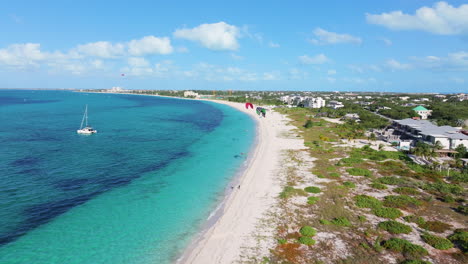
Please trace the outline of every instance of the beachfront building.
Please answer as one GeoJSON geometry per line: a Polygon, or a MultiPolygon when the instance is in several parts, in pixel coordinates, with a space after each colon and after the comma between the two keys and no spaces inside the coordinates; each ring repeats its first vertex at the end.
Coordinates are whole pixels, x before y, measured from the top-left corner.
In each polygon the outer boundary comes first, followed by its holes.
{"type": "Polygon", "coordinates": [[[108,89],[108,92],[114,93],[118,93],[125,92],[125,91],[122,87],[115,86],[115,87],[110,88],[112,89],[108,89]]]}
{"type": "Polygon", "coordinates": [[[343,108],[344,106],[342,102],[336,101],[330,101],[327,105],[327,107],[333,108],[334,109],[343,108]]]}
{"type": "Polygon", "coordinates": [[[460,145],[462,145],[468,148],[468,135],[463,134],[461,129],[449,126],[438,126],[426,120],[416,120],[408,118],[401,120],[394,120],[392,124],[394,131],[393,136],[397,135],[398,140],[412,140],[412,145],[414,145],[418,142],[423,142],[432,145],[440,144],[443,150],[453,150],[460,145]]]}
{"type": "Polygon", "coordinates": [[[198,98],[199,96],[199,94],[195,92],[191,91],[184,91],[184,97],[193,97],[198,98]]]}
{"type": "Polygon", "coordinates": [[[424,107],[420,105],[412,109],[414,111],[421,117],[421,119],[425,120],[426,119],[432,114],[432,110],[429,110],[424,107]]]}
{"type": "Polygon", "coordinates": [[[325,107],[325,103],[326,101],[321,97],[307,97],[303,102],[304,107],[313,108],[320,108],[325,107]]]}

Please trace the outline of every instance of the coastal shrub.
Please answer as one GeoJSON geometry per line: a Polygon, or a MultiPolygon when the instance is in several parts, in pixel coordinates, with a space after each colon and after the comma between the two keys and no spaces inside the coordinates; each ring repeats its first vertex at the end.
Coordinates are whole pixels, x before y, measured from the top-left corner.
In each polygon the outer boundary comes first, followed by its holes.
{"type": "Polygon", "coordinates": [[[383,176],[385,177],[378,178],[375,182],[384,184],[393,185],[398,185],[403,184],[408,181],[405,180],[405,179],[393,176],[383,176]]]}
{"type": "Polygon", "coordinates": [[[305,128],[309,128],[313,126],[313,124],[312,120],[308,119],[304,125],[305,128]]]}
{"type": "Polygon", "coordinates": [[[423,188],[424,190],[434,192],[438,192],[444,194],[456,194],[454,195],[462,194],[464,190],[462,186],[455,184],[450,184],[442,182],[439,182],[435,183],[429,183],[424,185],[423,188]]]}
{"type": "Polygon", "coordinates": [[[365,216],[361,215],[359,216],[358,217],[359,222],[366,222],[367,220],[367,218],[365,216]]]}
{"type": "Polygon", "coordinates": [[[284,239],[282,238],[277,240],[280,245],[283,245],[287,243],[287,239],[284,239]]]}
{"type": "Polygon", "coordinates": [[[449,178],[450,181],[456,183],[468,183],[468,171],[463,172],[465,173],[451,172],[451,176],[449,178]]]}
{"type": "Polygon", "coordinates": [[[328,220],[324,219],[320,219],[319,222],[324,225],[331,225],[332,223],[328,220]]]}
{"type": "Polygon", "coordinates": [[[457,207],[456,210],[458,212],[464,215],[468,215],[468,206],[462,205],[461,205],[457,207]]]}
{"type": "Polygon", "coordinates": [[[363,208],[377,208],[382,207],[382,202],[375,198],[370,196],[364,195],[358,195],[354,197],[354,198],[356,202],[356,206],[363,208]]]}
{"type": "Polygon", "coordinates": [[[422,260],[406,260],[402,262],[399,263],[402,264],[432,264],[431,262],[422,260]]]}
{"type": "Polygon", "coordinates": [[[348,158],[342,158],[340,161],[341,164],[348,165],[358,164],[364,162],[364,160],[360,158],[350,157],[348,158]]]}
{"type": "Polygon", "coordinates": [[[314,204],[321,199],[318,197],[310,196],[312,197],[308,197],[308,201],[306,202],[310,205],[313,205],[314,204]]]}
{"type": "Polygon", "coordinates": [[[403,224],[393,220],[389,220],[389,221],[380,222],[378,225],[379,228],[384,230],[390,233],[395,234],[407,234],[411,232],[412,230],[410,226],[403,224]]]}
{"type": "Polygon", "coordinates": [[[433,235],[426,233],[425,233],[421,235],[421,238],[428,244],[437,249],[444,250],[448,249],[453,248],[454,245],[453,244],[450,240],[446,239],[446,238],[433,235]]]}
{"type": "Polygon", "coordinates": [[[395,219],[402,216],[403,215],[401,211],[399,209],[393,208],[383,207],[379,207],[381,208],[377,208],[373,209],[373,212],[376,216],[385,218],[394,219],[395,219]]]}
{"type": "Polygon", "coordinates": [[[458,247],[465,253],[468,253],[468,231],[466,230],[460,229],[456,229],[453,234],[448,237],[448,239],[452,242],[458,247]]]}
{"type": "Polygon", "coordinates": [[[427,221],[425,222],[417,225],[421,226],[420,227],[433,232],[442,233],[448,230],[452,227],[451,225],[443,222],[437,221],[427,221]]]}
{"type": "Polygon", "coordinates": [[[335,218],[331,221],[331,225],[332,224],[337,226],[348,227],[352,226],[351,222],[345,217],[338,217],[340,218],[335,218]]]}
{"type": "Polygon", "coordinates": [[[304,188],[305,191],[309,193],[320,193],[321,191],[322,190],[318,187],[313,186],[309,186],[309,187],[304,188]]]}
{"type": "Polygon", "coordinates": [[[307,236],[311,237],[316,235],[317,231],[313,227],[309,226],[304,226],[299,230],[301,231],[299,231],[302,236],[307,236]]]}
{"type": "Polygon", "coordinates": [[[383,246],[389,250],[402,253],[405,257],[412,258],[419,258],[424,256],[428,254],[427,250],[422,247],[418,245],[413,244],[410,242],[404,239],[394,238],[392,238],[384,242],[383,246]]]}
{"type": "Polygon", "coordinates": [[[375,189],[384,190],[388,188],[386,185],[379,183],[375,182],[377,183],[374,183],[370,184],[371,187],[375,189]]]}
{"type": "Polygon", "coordinates": [[[343,181],[343,186],[347,187],[348,188],[354,188],[356,187],[355,183],[347,181],[345,181],[344,183],[343,181]]]}
{"type": "Polygon", "coordinates": [[[384,198],[383,205],[389,207],[399,208],[404,209],[410,207],[416,207],[422,204],[421,203],[420,201],[412,197],[405,195],[389,195],[384,198]]]}
{"type": "Polygon", "coordinates": [[[363,176],[368,177],[372,176],[372,172],[366,169],[356,168],[351,168],[346,170],[350,175],[357,176],[363,176]]]}
{"type": "Polygon", "coordinates": [[[393,191],[400,194],[409,195],[416,195],[420,193],[414,188],[408,187],[398,187],[393,190],[393,191]]]}
{"type": "Polygon", "coordinates": [[[418,216],[414,215],[409,215],[402,218],[407,222],[415,223],[419,225],[420,226],[426,223],[426,222],[423,217],[418,216]]]}
{"type": "Polygon", "coordinates": [[[299,189],[295,189],[294,187],[290,186],[286,186],[280,194],[280,198],[285,199],[292,197],[290,196],[301,195],[306,195],[306,194],[303,190],[299,189]]]}
{"type": "Polygon", "coordinates": [[[309,246],[313,245],[317,242],[315,240],[310,237],[302,236],[301,237],[300,236],[298,240],[299,242],[299,243],[309,246]]]}
{"type": "Polygon", "coordinates": [[[329,173],[329,178],[339,178],[340,176],[340,174],[335,172],[331,172],[333,173],[329,173]]]}
{"type": "Polygon", "coordinates": [[[453,196],[449,195],[445,195],[441,200],[446,203],[454,203],[456,201],[453,196]]]}

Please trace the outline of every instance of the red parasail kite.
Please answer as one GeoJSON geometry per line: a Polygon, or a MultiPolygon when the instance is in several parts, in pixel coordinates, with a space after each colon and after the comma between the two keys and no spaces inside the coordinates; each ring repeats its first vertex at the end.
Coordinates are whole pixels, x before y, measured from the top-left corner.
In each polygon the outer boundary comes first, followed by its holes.
{"type": "Polygon", "coordinates": [[[246,109],[249,109],[249,106],[252,110],[254,108],[252,103],[248,102],[245,104],[246,109]]]}

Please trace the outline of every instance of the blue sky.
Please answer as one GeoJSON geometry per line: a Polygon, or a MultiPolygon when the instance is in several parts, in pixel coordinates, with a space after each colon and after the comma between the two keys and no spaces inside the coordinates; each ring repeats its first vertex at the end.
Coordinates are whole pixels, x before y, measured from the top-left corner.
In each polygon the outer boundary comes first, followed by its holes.
{"type": "Polygon", "coordinates": [[[116,86],[132,89],[195,89],[353,91],[454,92],[468,92],[468,2],[462,1],[395,0],[379,1],[372,0],[340,1],[168,1],[70,1],[26,1],[16,0],[2,6],[0,16],[0,88],[109,88],[116,86]]]}

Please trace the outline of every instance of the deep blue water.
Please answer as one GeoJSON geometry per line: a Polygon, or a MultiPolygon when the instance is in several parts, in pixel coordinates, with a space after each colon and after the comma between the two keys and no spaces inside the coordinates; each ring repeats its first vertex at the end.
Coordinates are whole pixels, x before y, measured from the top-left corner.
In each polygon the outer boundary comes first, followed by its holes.
{"type": "Polygon", "coordinates": [[[0,241],[0,263],[92,263],[168,263],[183,249],[220,198],[226,185],[244,161],[252,144],[255,132],[253,121],[245,115],[226,106],[212,103],[145,96],[44,91],[7,90],[0,92],[0,241]],[[77,134],[86,103],[88,105],[89,123],[98,130],[97,134],[88,136],[77,134]]]}

